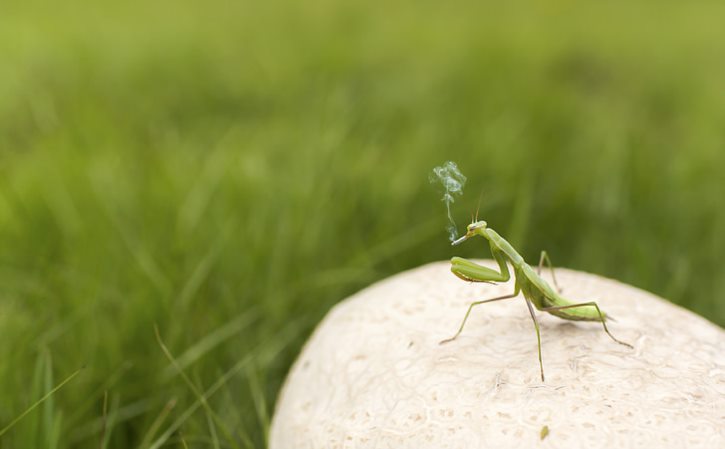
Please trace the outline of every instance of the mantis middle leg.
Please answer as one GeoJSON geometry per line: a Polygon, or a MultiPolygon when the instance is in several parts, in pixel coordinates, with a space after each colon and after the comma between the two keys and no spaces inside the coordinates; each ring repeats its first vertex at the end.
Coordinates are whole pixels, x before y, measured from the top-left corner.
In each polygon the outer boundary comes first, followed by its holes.
{"type": "Polygon", "coordinates": [[[561,306],[544,307],[539,310],[547,312],[551,311],[568,309],[587,306],[591,307],[595,307],[599,316],[601,322],[605,331],[614,341],[618,343],[626,346],[633,349],[633,346],[630,344],[619,340],[613,336],[607,328],[606,321],[600,309],[596,302],[593,301],[581,303],[561,306]]]}
{"type": "Polygon", "coordinates": [[[554,268],[549,257],[548,253],[544,249],[541,254],[537,270],[537,274],[540,276],[544,262],[546,262],[548,266],[551,271],[554,286],[559,293],[562,293],[562,289],[559,286],[556,279],[555,272],[554,268]]]}
{"type": "Polygon", "coordinates": [[[456,339],[461,333],[469,316],[471,311],[474,306],[486,303],[512,298],[518,295],[518,289],[515,292],[511,294],[493,298],[485,300],[478,301],[471,303],[458,330],[454,336],[450,338],[440,341],[439,344],[447,343],[456,339]]]}
{"type": "Polygon", "coordinates": [[[528,309],[533,320],[537,337],[538,349],[538,356],[540,364],[540,369],[541,379],[543,383],[545,381],[541,349],[541,345],[540,330],[539,326],[534,309],[529,299],[525,297],[525,301],[528,309]]]}

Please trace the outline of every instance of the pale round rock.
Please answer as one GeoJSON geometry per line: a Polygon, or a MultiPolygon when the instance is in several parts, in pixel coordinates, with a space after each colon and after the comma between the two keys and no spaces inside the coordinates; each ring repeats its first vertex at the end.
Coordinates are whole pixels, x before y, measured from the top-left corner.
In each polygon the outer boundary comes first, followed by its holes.
{"type": "MultiPolygon", "coordinates": [[[[633,350],[616,343],[607,336],[599,323],[573,323],[539,312],[546,382],[541,383],[534,327],[522,297],[475,307],[463,333],[453,342],[439,346],[439,341],[455,333],[470,302],[513,292],[513,282],[497,285],[463,282],[449,271],[449,262],[435,262],[376,283],[335,306],[317,328],[291,370],[279,398],[270,433],[270,449],[328,449],[559,448],[725,448],[725,332],[707,320],[637,288],[591,274],[562,269],[556,271],[564,296],[576,300],[594,300],[618,321],[609,324],[615,337],[635,345],[633,350]],[[542,427],[547,426],[549,434],[542,439],[542,427]]],[[[495,268],[490,260],[482,263],[495,268]]]]}

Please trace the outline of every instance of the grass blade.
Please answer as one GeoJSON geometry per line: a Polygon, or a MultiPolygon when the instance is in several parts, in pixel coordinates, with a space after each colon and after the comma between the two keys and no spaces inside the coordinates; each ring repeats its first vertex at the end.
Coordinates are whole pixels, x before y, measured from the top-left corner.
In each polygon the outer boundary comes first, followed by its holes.
{"type": "Polygon", "coordinates": [[[52,396],[56,392],[59,390],[74,378],[84,369],[80,368],[69,376],[38,400],[34,403],[2,429],[0,429],[0,438],[11,429],[15,425],[36,408],[42,404],[52,396]]]}

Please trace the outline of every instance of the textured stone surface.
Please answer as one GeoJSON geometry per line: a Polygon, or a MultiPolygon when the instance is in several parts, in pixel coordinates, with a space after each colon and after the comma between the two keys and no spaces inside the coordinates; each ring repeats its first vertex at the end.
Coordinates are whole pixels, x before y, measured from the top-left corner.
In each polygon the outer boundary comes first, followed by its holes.
{"type": "Polygon", "coordinates": [[[706,320],[642,290],[590,274],[557,268],[557,277],[566,297],[576,300],[597,300],[602,308],[618,320],[609,326],[615,336],[634,345],[634,351],[612,341],[597,323],[572,323],[539,312],[546,383],[540,382],[535,330],[522,297],[475,307],[462,336],[445,346],[437,343],[455,332],[470,301],[511,293],[514,282],[500,285],[474,284],[461,281],[450,273],[448,262],[438,262],[388,278],[356,294],[336,306],[316,329],[291,371],[279,399],[270,435],[270,449],[337,448],[582,448],[640,447],[675,448],[725,448],[725,332],[706,320]],[[545,424],[550,434],[542,441],[539,434],[545,424]]]}

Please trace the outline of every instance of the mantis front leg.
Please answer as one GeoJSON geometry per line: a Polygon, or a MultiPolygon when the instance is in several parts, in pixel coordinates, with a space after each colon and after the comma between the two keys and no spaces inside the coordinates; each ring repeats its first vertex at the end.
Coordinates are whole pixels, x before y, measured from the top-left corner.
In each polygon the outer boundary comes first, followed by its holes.
{"type": "MultiPolygon", "coordinates": [[[[507,282],[510,278],[510,273],[508,267],[504,258],[500,252],[491,247],[492,253],[500,268],[501,272],[485,267],[463,258],[453,256],[452,261],[451,271],[461,279],[473,282],[507,282]]],[[[442,344],[453,340],[459,336],[463,329],[471,311],[474,306],[486,303],[515,297],[520,292],[517,285],[513,294],[503,296],[475,302],[471,303],[466,313],[457,333],[452,337],[444,340],[439,343],[442,344]]]]}
{"type": "Polygon", "coordinates": [[[490,268],[485,267],[476,263],[460,257],[453,257],[451,260],[451,270],[455,275],[464,280],[472,282],[507,282],[510,278],[510,273],[503,255],[498,251],[491,247],[493,256],[500,268],[500,272],[490,268]]]}

